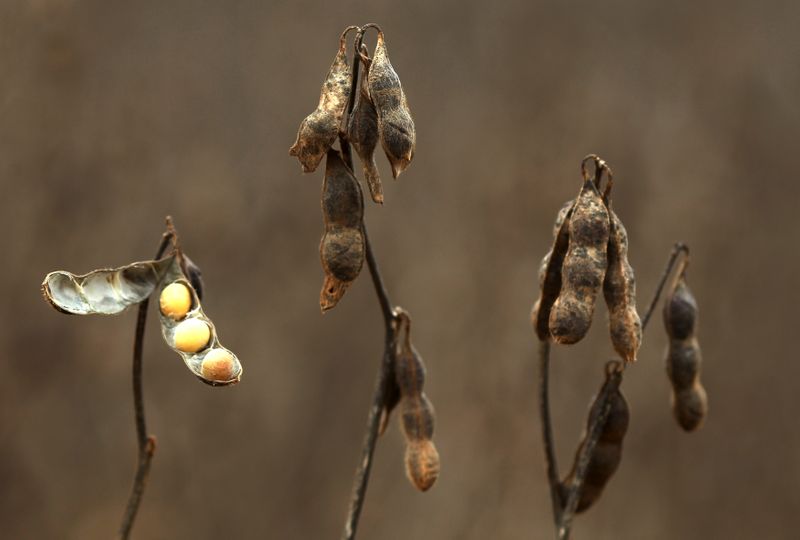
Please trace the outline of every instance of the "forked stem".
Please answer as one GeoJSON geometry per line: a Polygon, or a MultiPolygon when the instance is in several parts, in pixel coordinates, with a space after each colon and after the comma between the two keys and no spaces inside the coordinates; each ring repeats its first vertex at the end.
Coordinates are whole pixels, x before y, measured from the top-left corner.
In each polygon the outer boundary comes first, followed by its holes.
{"type": "MultiPolygon", "coordinates": [[[[143,345],[149,302],[149,297],[139,304],[134,342],[132,372],[135,420],[138,448],[138,462],[131,491],[119,531],[118,538],[124,540],[129,538],[142,498],[148,477],[151,463],[156,447],[156,437],[147,434],[143,393],[142,370],[143,345]]],[[[170,243],[176,243],[176,234],[169,215],[166,220],[167,231],[163,234],[161,243],[154,258],[158,260],[162,257],[170,243]]]]}
{"type": "MultiPolygon", "coordinates": [[[[366,432],[362,446],[361,458],[355,472],[351,497],[343,533],[341,540],[355,540],[358,523],[365,499],[373,457],[379,434],[381,415],[384,408],[386,392],[396,347],[396,336],[395,317],[366,228],[364,223],[362,230],[365,246],[367,264],[385,323],[385,334],[384,351],[374,387],[372,401],[368,415],[366,432]]],[[[345,125],[349,125],[355,102],[360,64],[359,58],[364,28],[357,29],[354,45],[355,54],[353,64],[350,95],[345,117],[345,125]]],[[[346,134],[340,131],[340,145],[343,159],[348,167],[353,170],[352,152],[346,134]]]]}
{"type": "MultiPolygon", "coordinates": [[[[587,428],[587,439],[580,452],[572,483],[566,487],[566,492],[562,498],[562,484],[559,480],[551,418],[549,410],[549,373],[550,345],[549,341],[540,341],[539,352],[539,400],[543,442],[546,463],[548,482],[550,489],[557,540],[567,540],[570,536],[572,522],[581,494],[587,470],[601,431],[610,411],[609,395],[617,390],[621,381],[621,374],[624,369],[624,363],[620,363],[618,369],[604,384],[598,397],[600,412],[587,428]]],[[[667,263],[642,322],[643,332],[653,313],[668,278],[682,253],[688,260],[689,247],[679,241],[674,245],[667,263]]],[[[587,156],[586,160],[595,157],[587,156]]]]}

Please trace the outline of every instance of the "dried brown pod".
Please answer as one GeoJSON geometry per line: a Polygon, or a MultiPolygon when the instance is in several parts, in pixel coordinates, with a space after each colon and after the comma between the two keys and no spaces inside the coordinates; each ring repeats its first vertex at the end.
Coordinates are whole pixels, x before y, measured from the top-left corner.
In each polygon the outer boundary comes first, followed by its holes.
{"type": "Polygon", "coordinates": [[[609,328],[612,343],[615,349],[626,362],[636,362],[636,355],[642,341],[642,327],[640,318],[636,309],[636,289],[634,272],[627,258],[628,246],[628,239],[626,230],[620,219],[611,209],[609,203],[610,225],[610,232],[607,251],[607,258],[608,266],[603,284],[603,291],[609,314],[609,328]]]}
{"type": "Polygon", "coordinates": [[[365,245],[363,231],[363,197],[360,186],[350,170],[343,161],[338,151],[328,150],[325,176],[322,189],[322,207],[325,230],[320,245],[320,256],[325,277],[320,296],[320,305],[323,312],[335,307],[349,285],[358,275],[363,265],[365,254],[365,245]]]}
{"type": "Polygon", "coordinates": [[[183,253],[182,260],[182,264],[184,272],[188,278],[198,297],[202,302],[204,289],[204,284],[200,268],[187,256],[183,253]]]}
{"type": "Polygon", "coordinates": [[[431,440],[410,441],[406,447],[405,456],[406,473],[409,479],[415,487],[421,491],[426,491],[432,487],[438,478],[440,471],[440,458],[437,449],[431,440]]]}
{"type": "Polygon", "coordinates": [[[701,350],[695,334],[698,315],[697,303],[686,283],[685,274],[686,262],[674,281],[664,304],[663,315],[666,330],[670,339],[666,355],[666,364],[667,374],[672,386],[671,404],[675,418],[682,429],[691,433],[702,425],[708,410],[707,395],[700,381],[700,374],[702,362],[701,350]]]}
{"type": "MultiPolygon", "coordinates": [[[[587,441],[589,428],[596,420],[603,409],[602,396],[608,391],[609,413],[604,423],[587,468],[576,511],[580,513],[591,507],[600,497],[604,488],[619,466],[622,455],[622,445],[629,423],[629,407],[619,388],[619,380],[613,378],[621,376],[607,366],[606,379],[598,394],[591,405],[583,438],[577,450],[572,470],[561,484],[561,498],[565,501],[567,487],[571,484],[575,476],[580,454],[587,441]]],[[[614,366],[617,362],[611,362],[608,366],[614,366]]]]}
{"type": "Polygon", "coordinates": [[[368,75],[369,94],[372,99],[377,113],[379,138],[385,153],[391,165],[394,179],[398,177],[413,159],[416,138],[414,123],[398,76],[389,59],[386,47],[384,33],[374,25],[365,25],[365,27],[375,27],[378,31],[377,43],[368,75]]]}
{"type": "Polygon", "coordinates": [[[562,280],[561,273],[564,258],[567,252],[569,244],[569,220],[575,200],[571,200],[563,205],[556,218],[553,230],[554,241],[551,249],[544,257],[539,268],[539,286],[540,294],[532,309],[531,316],[531,322],[540,340],[544,341],[550,339],[549,324],[550,309],[560,293],[562,280]]]}
{"type": "Polygon", "coordinates": [[[435,482],[439,472],[439,455],[432,441],[435,414],[432,405],[423,391],[425,380],[425,369],[421,358],[410,341],[410,317],[403,310],[398,313],[398,347],[395,355],[394,368],[395,378],[401,399],[400,403],[402,410],[402,426],[407,444],[405,458],[407,474],[412,483],[423,492],[429,489],[435,482]]]}
{"type": "Polygon", "coordinates": [[[581,340],[586,334],[590,327],[597,297],[605,276],[607,265],[607,249],[609,237],[609,214],[593,180],[585,177],[583,186],[577,198],[569,220],[569,247],[563,261],[561,290],[551,309],[549,320],[550,334],[557,343],[572,344],[581,340]]]}
{"type": "Polygon", "coordinates": [[[297,157],[302,165],[303,171],[307,173],[315,171],[323,157],[336,140],[348,100],[351,86],[351,69],[347,61],[346,52],[346,34],[356,27],[349,27],[341,34],[339,49],[330,68],[321,91],[319,103],[316,109],[301,122],[295,142],[289,151],[289,155],[297,157]]]}
{"type": "MultiPolygon", "coordinates": [[[[356,151],[361,161],[363,170],[373,201],[379,204],[383,204],[383,192],[379,172],[375,161],[374,154],[379,140],[377,111],[369,95],[368,76],[363,75],[359,87],[359,91],[350,120],[347,133],[348,139],[356,151]]],[[[364,65],[365,75],[369,72],[371,61],[365,54],[366,48],[362,43],[361,61],[364,65]]]]}

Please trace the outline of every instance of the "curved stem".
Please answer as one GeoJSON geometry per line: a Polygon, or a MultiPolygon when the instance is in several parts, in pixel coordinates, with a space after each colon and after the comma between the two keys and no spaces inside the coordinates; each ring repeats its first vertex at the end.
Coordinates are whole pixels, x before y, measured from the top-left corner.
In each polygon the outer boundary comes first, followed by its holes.
{"type": "MultiPolygon", "coordinates": [[[[138,446],[138,463],[131,491],[119,531],[118,538],[128,540],[143,495],[156,445],[155,436],[147,436],[147,431],[143,396],[142,367],[143,345],[149,302],[149,298],[141,302],[138,310],[133,352],[133,362],[132,373],[134,402],[135,422],[138,446]]],[[[161,259],[170,242],[175,242],[176,236],[170,217],[167,217],[167,230],[164,234],[160,245],[154,259],[161,259]]]]}
{"type": "Polygon", "coordinates": [[[667,280],[675,265],[680,254],[683,253],[687,259],[689,255],[689,249],[687,245],[681,242],[675,242],[669,258],[651,301],[645,314],[642,318],[642,330],[644,331],[654,311],[667,280]]]}
{"type": "Polygon", "coordinates": [[[540,376],[539,393],[540,415],[542,427],[542,436],[544,444],[547,476],[551,494],[554,522],[558,524],[562,505],[559,488],[560,488],[551,419],[549,409],[549,377],[550,343],[547,339],[539,342],[539,358],[540,376]]]}

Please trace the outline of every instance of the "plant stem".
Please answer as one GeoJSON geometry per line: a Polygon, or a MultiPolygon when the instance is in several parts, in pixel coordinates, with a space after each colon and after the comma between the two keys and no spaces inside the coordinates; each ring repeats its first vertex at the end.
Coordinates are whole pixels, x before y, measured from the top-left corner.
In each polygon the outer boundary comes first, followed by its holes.
{"type": "MultiPolygon", "coordinates": [[[[385,339],[383,356],[375,382],[372,400],[368,415],[366,432],[362,446],[361,459],[355,471],[351,498],[345,525],[341,540],[355,540],[358,523],[365,499],[373,457],[378,437],[382,412],[384,408],[386,391],[389,382],[396,344],[395,315],[374,254],[365,223],[362,228],[364,239],[367,264],[385,323],[385,339]]],[[[363,36],[363,29],[359,28],[356,34],[354,62],[352,73],[351,91],[345,117],[348,124],[353,110],[358,83],[360,61],[358,56],[363,36]]],[[[340,146],[345,163],[353,170],[352,152],[345,133],[340,132],[340,146]]]]}
{"type": "MultiPolygon", "coordinates": [[[[156,445],[155,437],[147,434],[143,394],[142,371],[143,342],[145,334],[149,297],[140,303],[137,316],[133,353],[133,362],[132,373],[134,402],[135,422],[138,446],[138,462],[133,484],[126,508],[118,534],[118,538],[128,540],[143,495],[156,445]]],[[[169,216],[167,222],[167,230],[164,234],[160,245],[154,259],[161,259],[169,244],[175,240],[175,233],[169,216]]]]}
{"type": "Polygon", "coordinates": [[[542,428],[542,436],[544,444],[547,476],[551,494],[554,523],[559,523],[562,504],[559,489],[560,483],[558,472],[549,406],[549,376],[550,342],[546,340],[541,340],[539,346],[540,380],[539,392],[540,398],[540,413],[542,428]]]}
{"type": "Polygon", "coordinates": [[[642,331],[646,327],[652,315],[668,278],[678,258],[682,252],[687,258],[689,254],[689,249],[687,245],[681,242],[674,243],[674,245],[670,254],[669,258],[651,301],[645,314],[642,320],[642,331]]]}

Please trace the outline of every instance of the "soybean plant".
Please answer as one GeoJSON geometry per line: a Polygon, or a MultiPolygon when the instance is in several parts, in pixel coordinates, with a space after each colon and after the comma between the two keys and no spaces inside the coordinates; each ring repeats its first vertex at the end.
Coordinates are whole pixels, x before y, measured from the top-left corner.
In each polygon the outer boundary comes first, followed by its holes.
{"type": "Polygon", "coordinates": [[[96,314],[110,315],[120,313],[134,305],[139,305],[133,351],[133,384],[135,423],[138,446],[138,464],[128,502],[117,537],[126,540],[131,532],[144,491],[156,445],[155,437],[147,433],[143,395],[142,374],[143,343],[150,298],[155,294],[159,300],[159,311],[162,335],[167,345],[180,356],[191,373],[203,382],[212,386],[227,386],[239,382],[242,374],[242,366],[234,353],[222,346],[215,327],[200,305],[204,290],[201,271],[181,249],[171,219],[167,216],[167,230],[164,234],[154,260],[133,263],[119,268],[95,270],[81,276],[63,271],[49,272],[42,284],[42,291],[46,300],[57,310],[64,313],[81,315],[96,314]]]}
{"type": "Polygon", "coordinates": [[[684,259],[664,307],[664,321],[671,342],[667,354],[667,371],[673,389],[672,404],[675,416],[683,430],[692,431],[700,425],[707,412],[707,396],[699,381],[700,351],[695,335],[697,304],[685,284],[685,270],[688,259],[688,249],[683,243],[676,243],[645,315],[640,320],[636,307],[636,290],[634,272],[628,260],[628,236],[622,221],[612,209],[611,196],[613,173],[610,167],[596,155],[589,155],[581,163],[582,185],[577,197],[564,205],[557,215],[553,231],[553,246],[543,259],[539,269],[539,296],[531,311],[531,322],[539,341],[539,401],[545,459],[557,539],[569,539],[574,514],[588,510],[598,499],[621,462],[623,441],[629,424],[629,407],[620,389],[626,367],[636,362],[642,336],[666,282],[681,254],[684,259]],[[563,480],[559,478],[549,404],[549,368],[551,341],[565,346],[581,341],[590,327],[601,288],[608,308],[610,339],[619,359],[606,362],[604,381],[590,408],[585,430],[577,449],[571,471],[563,480]]]}
{"type": "Polygon", "coordinates": [[[342,32],[336,54],[322,88],[318,107],[303,120],[289,154],[299,159],[303,172],[313,172],[325,156],[326,162],[322,191],[322,204],[324,231],[319,248],[324,277],[320,297],[320,308],[323,313],[335,307],[358,276],[365,260],[367,264],[385,323],[384,351],[373,394],[361,456],[356,471],[342,539],[354,540],[365,496],[374,452],[378,437],[384,432],[393,408],[400,403],[402,411],[402,428],[407,442],[405,465],[408,478],[417,489],[425,491],[432,487],[439,475],[439,455],[432,440],[434,421],[433,407],[423,391],[425,367],[410,339],[411,316],[400,307],[392,307],[370,242],[364,217],[364,199],[362,189],[354,173],[351,145],[356,148],[373,202],[383,205],[384,193],[373,155],[379,142],[396,178],[408,167],[413,158],[416,138],[415,127],[400,80],[389,59],[384,32],[372,23],[360,27],[351,25],[342,32]],[[372,57],[363,41],[364,33],[370,29],[377,31],[377,44],[372,57]],[[352,67],[348,62],[346,54],[347,35],[355,30],[352,67]],[[332,148],[338,137],[339,149],[332,148]]]}

